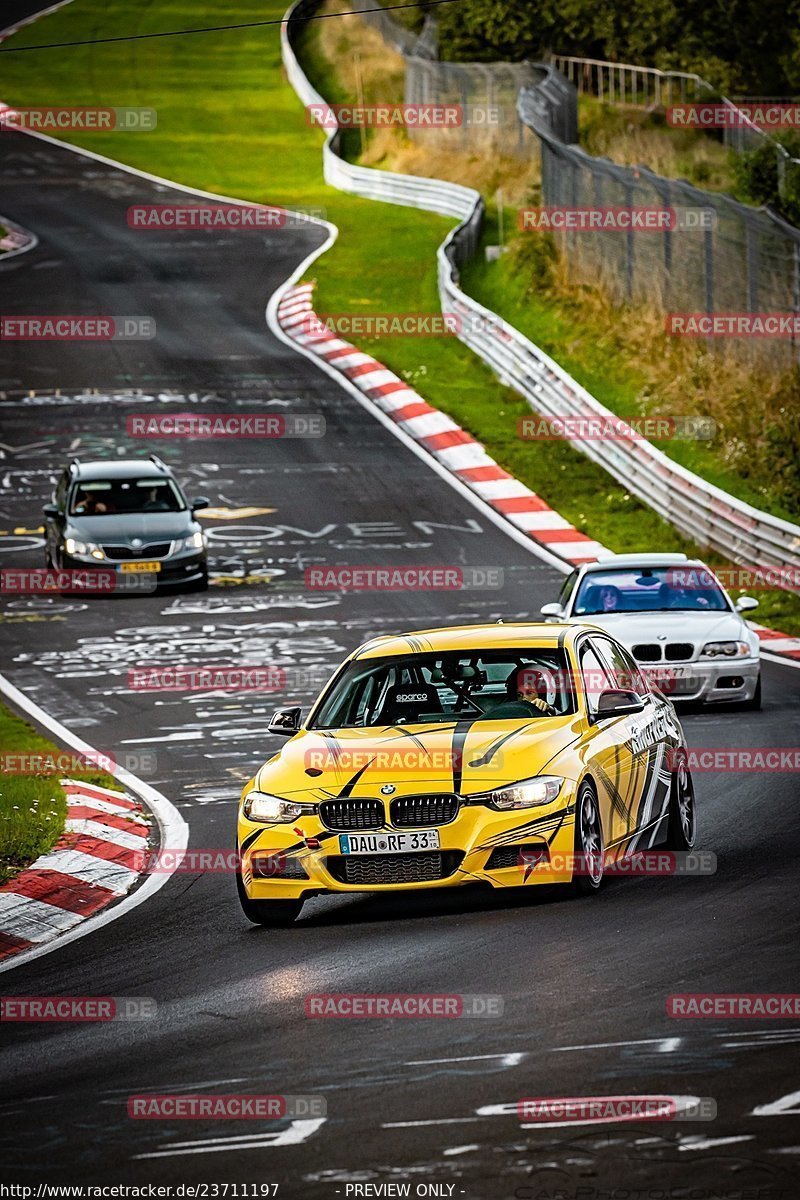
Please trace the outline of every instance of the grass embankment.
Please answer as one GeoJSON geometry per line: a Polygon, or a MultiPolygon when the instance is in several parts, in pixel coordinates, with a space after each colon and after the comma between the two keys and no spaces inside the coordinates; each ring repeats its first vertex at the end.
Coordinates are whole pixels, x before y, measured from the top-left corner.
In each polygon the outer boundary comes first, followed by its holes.
{"type": "MultiPolygon", "coordinates": [[[[61,772],[50,774],[20,774],[4,770],[0,790],[0,883],[4,882],[18,870],[49,850],[63,831],[67,813],[66,797],[60,782],[61,772]]],[[[68,753],[37,732],[27,723],[0,704],[0,755],[8,766],[7,756],[33,756],[43,761],[59,759],[68,753]]],[[[69,777],[111,788],[118,788],[114,779],[103,770],[69,771],[69,777]]]]}
{"type": "MultiPolygon", "coordinates": [[[[439,312],[434,252],[452,223],[431,214],[360,200],[326,187],[321,179],[321,132],[308,126],[302,108],[282,74],[278,27],[42,51],[47,70],[32,72],[33,55],[5,56],[4,100],[18,104],[105,104],[156,107],[159,126],[152,132],[72,135],[72,140],[122,161],[194,186],[252,200],[295,206],[323,206],[340,231],[338,242],[318,265],[317,309],[324,312],[439,312]]],[[[500,384],[472,353],[453,338],[359,339],[363,348],[376,354],[484,443],[490,453],[581,529],[616,550],[692,549],[670,526],[568,444],[521,442],[516,433],[518,419],[530,413],[524,400],[500,384]]],[[[208,1],[191,6],[171,1],[145,10],[130,0],[80,0],[14,36],[14,44],[113,36],[217,23],[218,9],[208,1]]],[[[386,143],[368,138],[365,162],[463,180],[489,191],[519,181],[519,161],[507,165],[480,155],[465,176],[463,160],[435,155],[424,162],[425,149],[400,138],[401,162],[395,162],[386,143]]],[[[352,100],[356,90],[339,79],[352,60],[352,20],[308,22],[301,43],[304,64],[319,91],[331,102],[352,100]]],[[[402,62],[375,39],[379,35],[357,22],[364,99],[391,100],[399,93],[402,62]]],[[[230,23],[281,18],[285,0],[241,0],[225,12],[230,23]]],[[[759,615],[800,628],[800,605],[784,595],[763,603],[759,615]]],[[[576,321],[555,356],[564,361],[575,345],[576,321]]],[[[361,153],[357,130],[347,139],[348,154],[361,153]]],[[[615,363],[605,354],[605,372],[611,379],[615,363]]],[[[523,177],[526,190],[536,181],[533,174],[523,177]]],[[[494,307],[513,320],[504,303],[494,307]]],[[[601,398],[614,408],[608,388],[601,398]]]]}

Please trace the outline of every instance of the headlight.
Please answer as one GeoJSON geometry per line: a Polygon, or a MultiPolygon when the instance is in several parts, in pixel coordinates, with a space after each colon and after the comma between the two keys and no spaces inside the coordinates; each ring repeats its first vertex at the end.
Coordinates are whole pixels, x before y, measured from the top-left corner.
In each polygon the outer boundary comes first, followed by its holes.
{"type": "Polygon", "coordinates": [[[90,557],[101,560],[105,559],[105,555],[101,548],[98,544],[82,541],[68,536],[65,541],[65,545],[66,551],[69,556],[75,556],[90,557]]]}
{"type": "Polygon", "coordinates": [[[718,641],[707,643],[703,648],[702,657],[748,657],[751,653],[750,648],[748,643],[743,641],[718,641]]]}
{"type": "Polygon", "coordinates": [[[483,803],[501,811],[548,805],[557,797],[563,782],[562,778],[549,776],[540,776],[535,778],[517,783],[482,794],[469,797],[471,803],[483,803]]]}
{"type": "Polygon", "coordinates": [[[205,545],[205,535],[201,530],[183,539],[183,548],[188,549],[203,549],[205,545]]]}
{"type": "Polygon", "coordinates": [[[297,819],[306,813],[313,811],[314,806],[298,804],[257,790],[252,790],[245,799],[243,809],[244,815],[250,820],[268,823],[288,823],[297,819]]]}

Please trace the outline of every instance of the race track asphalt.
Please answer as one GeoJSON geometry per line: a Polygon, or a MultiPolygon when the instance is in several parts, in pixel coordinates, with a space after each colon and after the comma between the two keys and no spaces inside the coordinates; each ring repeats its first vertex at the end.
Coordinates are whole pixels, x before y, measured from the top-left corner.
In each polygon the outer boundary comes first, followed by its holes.
{"type": "MultiPolygon", "coordinates": [[[[273,931],[247,925],[228,874],[177,874],[146,904],[83,939],[2,976],[1,994],[151,996],[159,1005],[155,1020],[82,1026],[3,1023],[0,1068],[0,1167],[14,1183],[278,1183],[281,1197],[336,1197],[356,1183],[430,1185],[471,1198],[576,1195],[597,1200],[606,1189],[695,1189],[727,1197],[746,1187],[792,1196],[800,1149],[800,1099],[756,1113],[798,1091],[800,1030],[792,1021],[679,1021],[666,1015],[665,996],[677,992],[792,992],[798,962],[797,781],[790,773],[699,774],[700,847],[719,856],[713,877],[616,880],[590,901],[555,894],[459,892],[314,899],[293,929],[273,931]],[[137,1122],[126,1115],[129,1095],[178,1091],[323,1095],[328,1119],[290,1145],[256,1122],[137,1122]],[[521,1097],[644,1093],[713,1097],[719,1110],[714,1121],[522,1129],[514,1106],[521,1097]],[[505,1000],[502,1018],[468,1020],[307,1020],[302,999],[309,992],[492,993],[505,1000]]],[[[133,343],[8,343],[0,367],[0,548],[4,567],[42,564],[38,526],[57,471],[68,458],[158,451],[188,488],[229,513],[205,522],[212,539],[213,586],[207,594],[115,599],[5,598],[0,626],[3,669],[12,682],[95,747],[115,754],[171,799],[189,822],[191,848],[231,848],[239,786],[279,743],[264,731],[276,702],[308,703],[316,689],[306,675],[325,674],[354,645],[374,634],[441,624],[530,618],[556,591],[561,575],[509,537],[320,372],[270,335],[264,320],[265,300],[323,235],[308,226],[255,235],[144,234],[126,226],[125,211],[132,202],[178,199],[159,186],[22,134],[0,139],[1,211],[37,233],[39,246],[0,267],[3,314],[89,313],[154,316],[158,336],[133,343]],[[188,409],[196,412],[323,414],[323,439],[142,443],[126,434],[127,415],[188,409]],[[503,590],[346,595],[306,589],[305,567],[339,563],[489,566],[504,570],[503,590]],[[284,694],[161,694],[130,689],[127,672],[133,665],[283,663],[291,681],[284,694]]],[[[684,724],[693,747],[793,746],[800,726],[800,671],[766,662],[764,712],[689,714],[684,724]]]]}

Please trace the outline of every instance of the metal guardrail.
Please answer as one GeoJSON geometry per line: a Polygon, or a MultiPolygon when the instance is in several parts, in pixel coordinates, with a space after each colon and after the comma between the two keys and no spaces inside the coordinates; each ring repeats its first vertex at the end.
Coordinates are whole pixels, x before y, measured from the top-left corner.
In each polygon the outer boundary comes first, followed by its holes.
{"type": "MultiPolygon", "coordinates": [[[[546,417],[580,416],[614,420],[618,419],[528,338],[465,293],[459,286],[459,268],[477,249],[484,201],[476,190],[442,181],[381,171],[351,164],[338,155],[339,130],[328,134],[323,152],[325,181],[333,186],[361,197],[423,209],[460,218],[437,251],[438,283],[442,311],[462,317],[459,339],[471,349],[507,384],[521,393],[535,412],[546,417]]],[[[632,493],[672,523],[682,533],[745,566],[788,566],[800,571],[800,527],[753,508],[680,466],[644,439],[607,441],[571,440],[574,447],[599,464],[632,493]]],[[[291,17],[312,10],[318,0],[300,0],[288,10],[281,34],[283,62],[290,82],[304,104],[325,104],[303,73],[290,42],[291,17]]]]}
{"type": "Polygon", "coordinates": [[[677,102],[684,103],[689,97],[693,100],[710,99],[719,95],[719,101],[729,112],[738,114],[735,121],[723,127],[723,143],[738,153],[753,150],[766,140],[773,144],[777,158],[779,189],[784,188],[787,166],[800,166],[800,159],[794,157],[764,129],[749,119],[736,102],[718,92],[712,84],[697,74],[580,57],[552,54],[551,63],[576,86],[579,94],[590,93],[610,102],[664,108],[677,102]]]}

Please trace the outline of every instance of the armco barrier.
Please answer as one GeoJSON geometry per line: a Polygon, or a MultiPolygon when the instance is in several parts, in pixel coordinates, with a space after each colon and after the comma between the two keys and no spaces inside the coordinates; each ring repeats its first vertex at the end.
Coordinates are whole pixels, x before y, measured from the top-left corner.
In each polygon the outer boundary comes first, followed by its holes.
{"type": "MultiPolygon", "coordinates": [[[[327,184],[360,197],[413,207],[459,218],[460,223],[451,231],[437,251],[439,292],[442,311],[463,317],[459,336],[504,382],[521,393],[534,411],[545,416],[588,416],[612,419],[613,414],[530,340],[461,290],[458,269],[477,248],[484,202],[476,190],[439,180],[392,173],[350,164],[339,153],[340,131],[328,133],[323,151],[324,176],[327,184]]],[[[713,548],[734,562],[749,565],[787,565],[800,571],[800,527],[761,511],[741,501],[680,466],[645,440],[572,441],[574,447],[602,466],[629,491],[702,546],[713,548]]],[[[292,17],[313,12],[317,0],[300,0],[288,10],[281,32],[283,61],[290,83],[304,104],[325,104],[303,72],[291,46],[290,27],[292,17]]]]}

